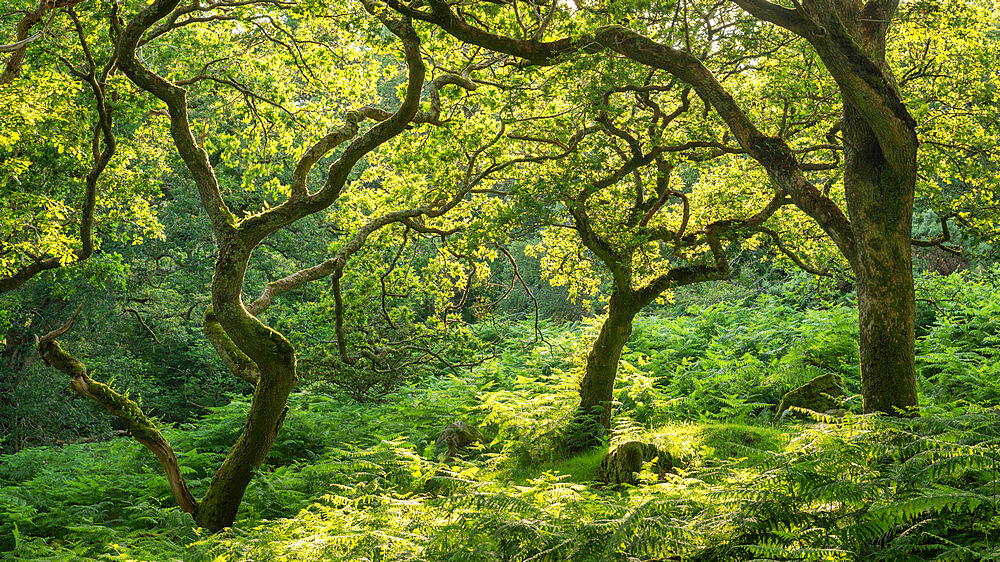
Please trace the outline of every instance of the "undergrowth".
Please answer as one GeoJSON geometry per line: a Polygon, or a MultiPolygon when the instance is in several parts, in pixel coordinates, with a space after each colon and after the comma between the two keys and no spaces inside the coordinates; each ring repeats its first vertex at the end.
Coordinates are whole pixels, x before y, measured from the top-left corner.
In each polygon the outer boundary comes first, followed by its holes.
{"type": "MultiPolygon", "coordinates": [[[[380,403],[360,405],[346,397],[307,390],[294,394],[278,441],[248,489],[236,527],[216,535],[204,535],[169,501],[170,491],[153,456],[129,439],[28,449],[0,459],[0,559],[9,560],[694,560],[1000,560],[997,381],[993,359],[997,298],[989,281],[930,279],[920,289],[936,307],[917,346],[924,417],[903,420],[857,415],[856,317],[847,305],[803,312],[774,298],[689,309],[682,314],[640,318],[620,368],[614,429],[603,448],[565,459],[554,445],[573,408],[580,367],[596,325],[543,326],[544,340],[536,340],[529,325],[504,328],[512,345],[503,354],[462,377],[444,376],[403,388],[380,403]],[[783,392],[824,371],[841,373],[848,385],[847,416],[781,424],[771,412],[783,392]],[[653,442],[673,456],[676,468],[661,478],[646,469],[638,486],[600,487],[590,481],[607,448],[633,438],[653,442]],[[486,441],[452,462],[438,459],[432,443],[442,427],[459,419],[482,427],[486,441]]],[[[199,495],[244,421],[247,399],[236,397],[196,423],[166,430],[194,494],[199,495]]]]}

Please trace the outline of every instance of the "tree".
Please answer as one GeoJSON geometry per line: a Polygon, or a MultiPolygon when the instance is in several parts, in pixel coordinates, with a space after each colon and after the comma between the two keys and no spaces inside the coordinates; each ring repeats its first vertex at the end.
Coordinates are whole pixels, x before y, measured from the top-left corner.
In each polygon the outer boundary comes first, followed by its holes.
{"type": "MultiPolygon", "coordinates": [[[[589,352],[580,386],[580,404],[564,440],[564,447],[572,451],[593,446],[610,427],[614,384],[622,351],[631,334],[633,320],[639,312],[677,287],[729,277],[730,268],[726,241],[763,236],[802,268],[819,273],[792,252],[774,228],[781,228],[776,213],[791,202],[773,190],[766,178],[744,174],[737,195],[728,203],[721,202],[719,180],[746,159],[741,150],[722,141],[686,141],[706,131],[696,103],[690,99],[690,88],[674,83],[660,84],[649,74],[644,84],[608,88],[600,83],[585,95],[571,94],[554,106],[555,95],[534,106],[533,93],[507,102],[511,112],[502,116],[510,129],[508,150],[524,159],[507,195],[513,199],[509,221],[537,223],[543,230],[541,248],[545,268],[553,282],[571,285],[570,292],[578,296],[596,293],[603,272],[608,278],[607,315],[589,352]],[[532,116],[546,112],[560,114],[559,119],[540,119],[532,116]],[[600,263],[597,272],[587,265],[587,255],[600,263]]],[[[605,77],[627,71],[609,61],[600,61],[587,71],[605,77]]],[[[834,168],[836,163],[810,163],[814,171],[834,168]]],[[[554,72],[530,80],[536,83],[557,79],[554,72]]]]}
{"type": "MultiPolygon", "coordinates": [[[[287,46],[281,39],[270,41],[267,27],[252,32],[231,23],[244,8],[243,3],[205,5],[198,3],[181,5],[179,0],[159,0],[135,13],[117,37],[112,65],[166,105],[171,140],[192,177],[219,251],[211,284],[211,303],[205,313],[205,333],[227,366],[254,389],[247,422],[199,501],[188,489],[171,446],[135,401],[89,376],[85,365],[63,349],[56,340],[71,327],[76,314],[64,325],[39,339],[38,353],[50,365],[71,376],[74,391],[94,401],[121,419],[134,437],[157,456],[166,472],[175,501],[201,526],[213,531],[232,525],[254,469],[264,461],[286,414],[285,401],[296,383],[296,353],[289,341],[259,318],[277,296],[313,280],[331,275],[338,279],[348,259],[362,247],[370,233],[398,221],[429,229],[424,220],[441,216],[463,201],[474,184],[466,182],[444,197],[427,201],[425,192],[397,195],[398,210],[380,210],[360,225],[330,260],[268,283],[258,299],[243,303],[245,278],[253,252],[269,236],[299,220],[329,208],[340,196],[357,165],[364,157],[412,127],[422,124],[442,125],[440,90],[448,84],[475,91],[477,85],[464,76],[441,73],[429,82],[427,110],[420,108],[427,72],[420,54],[420,40],[406,19],[352,14],[355,26],[378,21],[380,26],[367,30],[377,39],[360,51],[385,56],[390,63],[406,68],[402,102],[392,111],[369,105],[347,112],[345,123],[310,143],[291,168],[286,185],[271,185],[279,201],[257,212],[233,213],[228,204],[206,130],[197,136],[190,120],[195,109],[189,102],[188,89],[207,82],[230,87],[251,101],[274,106],[278,114],[295,115],[279,102],[253,90],[230,74],[207,72],[210,64],[184,61],[171,68],[176,59],[155,57],[144,62],[135,55],[139,44],[150,50],[153,40],[182,42],[194,22],[220,22],[233,41],[224,46],[239,53],[243,41],[277,59],[289,53],[282,49],[267,51],[271,45],[287,46]],[[202,68],[193,78],[168,80],[148,65],[156,63],[183,76],[184,63],[202,68]],[[320,187],[311,190],[310,171],[329,154],[333,156],[320,187]],[[392,51],[400,46],[403,55],[397,59],[392,51]],[[362,130],[366,120],[375,124],[362,130]]],[[[326,25],[300,25],[299,48],[313,39],[313,56],[342,37],[326,25]]],[[[279,168],[250,170],[241,179],[251,183],[259,177],[282,177],[279,168]]],[[[310,96],[329,88],[320,84],[304,89],[295,103],[308,107],[310,96]]],[[[262,6],[276,11],[265,18],[273,27],[288,32],[276,18],[287,5],[262,6]]],[[[311,70],[304,58],[299,60],[298,75],[288,80],[307,80],[311,70]]],[[[250,120],[269,119],[251,103],[250,120]]],[[[299,137],[270,138],[294,146],[299,137]]],[[[267,126],[257,143],[268,143],[267,126]]],[[[262,75],[248,74],[244,77],[268,82],[262,75]]],[[[351,68],[343,68],[339,76],[351,77],[351,68]]],[[[278,81],[276,90],[293,85],[278,81]]]]}
{"type": "MultiPolygon", "coordinates": [[[[828,144],[844,151],[843,178],[846,212],[809,178],[808,169],[781,129],[770,135],[749,115],[753,102],[737,99],[702,58],[718,49],[712,31],[713,8],[681,2],[659,6],[642,3],[580,3],[575,6],[533,4],[524,20],[513,2],[509,13],[487,4],[464,5],[459,12],[443,0],[410,4],[389,0],[387,5],[402,14],[437,26],[461,41],[514,57],[521,66],[558,64],[599,52],[614,54],[654,71],[662,71],[690,86],[727,126],[742,149],[765,169],[782,197],[787,197],[823,229],[850,265],[858,288],[863,407],[865,412],[915,413],[917,405],[913,347],[914,299],[911,265],[911,223],[918,164],[917,123],[906,106],[886,56],[892,20],[900,13],[898,0],[870,0],[862,4],[838,0],[807,0],[788,8],[762,0],[733,0],[751,18],[735,28],[751,33],[774,26],[808,44],[837,88],[843,114],[827,131],[828,144]],[[703,30],[688,24],[689,13],[708,22],[703,30]],[[607,25],[608,20],[628,23],[607,25]]],[[[743,59],[746,69],[770,61],[766,52],[743,59]]],[[[769,63],[781,67],[781,59],[769,63]]]]}

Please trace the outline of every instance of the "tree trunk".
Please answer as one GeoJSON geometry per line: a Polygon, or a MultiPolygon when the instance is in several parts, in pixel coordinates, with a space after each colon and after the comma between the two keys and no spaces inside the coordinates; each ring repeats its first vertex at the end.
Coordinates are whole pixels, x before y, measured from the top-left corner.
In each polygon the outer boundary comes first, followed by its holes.
{"type": "Polygon", "coordinates": [[[246,490],[252,478],[254,469],[264,461],[284,420],[287,409],[286,402],[296,378],[293,366],[290,371],[262,376],[262,383],[256,387],[247,421],[242,432],[213,478],[199,506],[195,520],[199,526],[214,532],[233,525],[246,490]],[[264,380],[271,380],[278,384],[263,384],[264,380]]]}
{"type": "Polygon", "coordinates": [[[880,144],[871,129],[849,105],[845,105],[844,121],[845,153],[845,182],[849,214],[854,227],[856,250],[851,263],[856,279],[858,295],[863,412],[882,412],[894,415],[916,414],[917,400],[914,353],[915,296],[912,274],[911,239],[912,210],[916,172],[916,143],[901,143],[897,150],[911,152],[913,167],[901,170],[888,165],[880,144]]]}
{"type": "Polygon", "coordinates": [[[212,282],[212,311],[218,321],[218,326],[231,341],[251,361],[256,364],[258,377],[246,422],[241,433],[213,478],[199,506],[195,519],[198,525],[213,532],[232,526],[247,487],[251,481],[254,469],[263,463],[284,421],[287,399],[297,380],[295,351],[288,340],[247,312],[242,303],[242,288],[251,250],[256,244],[243,241],[237,230],[231,237],[219,241],[220,252],[212,282]]]}
{"type": "Polygon", "coordinates": [[[890,260],[873,260],[855,270],[858,289],[861,370],[863,409],[865,413],[881,412],[896,415],[915,415],[918,407],[914,355],[914,298],[912,277],[909,273],[910,262],[908,253],[905,259],[897,255],[890,260]],[[870,268],[876,264],[881,265],[884,269],[870,268]],[[857,269],[868,269],[863,274],[857,269]]]}
{"type": "Polygon", "coordinates": [[[632,323],[637,310],[630,298],[624,296],[617,290],[611,294],[608,309],[608,315],[588,355],[585,373],[580,385],[580,404],[563,439],[563,447],[570,452],[580,451],[597,445],[610,428],[614,384],[622,351],[632,332],[632,323]]]}

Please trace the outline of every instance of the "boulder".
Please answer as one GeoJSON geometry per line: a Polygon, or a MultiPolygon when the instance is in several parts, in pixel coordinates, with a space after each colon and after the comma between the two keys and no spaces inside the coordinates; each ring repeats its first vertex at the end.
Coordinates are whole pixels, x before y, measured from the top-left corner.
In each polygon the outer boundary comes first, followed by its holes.
{"type": "MultiPolygon", "coordinates": [[[[838,375],[833,373],[829,373],[815,378],[785,394],[778,406],[776,414],[780,417],[789,408],[793,406],[821,413],[840,410],[845,395],[842,378],[838,375]]],[[[790,412],[800,418],[807,418],[803,413],[790,412]]]]}
{"type": "Polygon", "coordinates": [[[460,449],[463,449],[474,443],[482,441],[482,437],[478,429],[464,422],[459,421],[450,424],[444,428],[435,441],[435,450],[439,454],[444,451],[446,458],[454,457],[460,449]]]}
{"type": "Polygon", "coordinates": [[[673,468],[673,460],[669,452],[660,450],[656,445],[635,441],[630,441],[620,445],[608,453],[602,461],[595,474],[595,480],[613,485],[628,484],[634,485],[638,482],[637,473],[641,472],[643,464],[657,458],[652,470],[661,476],[673,468]]]}

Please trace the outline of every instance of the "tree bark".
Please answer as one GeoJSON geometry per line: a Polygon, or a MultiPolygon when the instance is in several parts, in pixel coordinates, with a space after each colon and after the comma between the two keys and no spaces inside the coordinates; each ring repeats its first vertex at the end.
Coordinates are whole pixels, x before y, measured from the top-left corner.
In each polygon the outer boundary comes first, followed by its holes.
{"type": "Polygon", "coordinates": [[[639,310],[629,297],[616,290],[611,295],[608,307],[608,315],[587,357],[586,369],[579,390],[581,400],[563,440],[563,447],[571,452],[583,450],[598,444],[610,428],[614,385],[618,367],[623,349],[631,335],[634,317],[639,310]]]}
{"type": "MultiPolygon", "coordinates": [[[[196,524],[213,532],[232,525],[254,469],[264,461],[284,420],[287,399],[297,380],[295,351],[286,338],[263,323],[243,305],[242,290],[250,256],[263,239],[299,219],[329,207],[337,198],[355,164],[366,154],[402,132],[414,120],[438,121],[437,93],[431,96],[431,112],[418,112],[426,71],[419,50],[419,37],[407,21],[375,16],[402,41],[408,76],[405,98],[395,113],[383,112],[370,108],[348,113],[345,125],[316,142],[299,161],[290,196],[281,205],[238,219],[226,205],[212,166],[203,147],[196,142],[188,118],[186,90],[146,68],[136,57],[137,44],[147,29],[173,11],[180,0],[156,0],[133,17],[118,39],[117,54],[120,69],[136,84],[167,104],[173,142],[195,181],[203,206],[211,221],[219,251],[211,286],[212,304],[206,318],[206,332],[225,362],[255,389],[244,428],[214,476],[195,515],[196,524]],[[330,166],[325,184],[313,194],[304,183],[312,166],[333,149],[358,134],[358,122],[372,112],[378,123],[354,140],[330,166]]],[[[469,83],[459,78],[451,78],[438,83],[469,83]]]]}
{"type": "Polygon", "coordinates": [[[70,329],[82,307],[82,303],[66,324],[39,339],[37,347],[39,355],[47,364],[69,376],[73,390],[100,405],[123,422],[131,435],[140,443],[149,449],[159,460],[164,470],[174,497],[181,510],[198,517],[198,503],[189,490],[181,473],[177,459],[172,447],[153,422],[142,410],[137,403],[108,386],[89,377],[85,365],[60,347],[56,339],[70,329]]]}
{"type": "Polygon", "coordinates": [[[246,422],[239,436],[214,476],[200,504],[195,520],[198,525],[214,532],[233,525],[244,494],[252,478],[253,470],[265,460],[285,417],[287,399],[297,380],[295,351],[286,338],[248,313],[241,301],[244,279],[252,249],[257,245],[255,240],[248,241],[244,230],[237,228],[228,236],[219,240],[220,253],[212,280],[212,309],[218,321],[218,326],[231,341],[257,368],[257,379],[246,422]]]}
{"type": "Polygon", "coordinates": [[[894,77],[885,59],[887,31],[898,4],[895,0],[869,0],[862,4],[846,0],[836,0],[830,4],[815,0],[814,10],[827,32],[810,38],[840,88],[843,100],[844,174],[845,192],[855,243],[853,254],[847,255],[855,274],[858,294],[863,412],[880,412],[892,415],[915,415],[918,407],[914,352],[915,302],[911,250],[911,228],[917,164],[917,139],[914,121],[903,104],[894,77]]]}
{"type": "MultiPolygon", "coordinates": [[[[914,347],[915,302],[910,243],[915,177],[916,168],[897,170],[888,165],[875,135],[849,104],[845,104],[844,132],[845,140],[845,182],[849,214],[855,229],[856,250],[851,263],[856,280],[858,298],[863,409],[865,413],[881,412],[894,415],[915,413],[917,405],[914,347]]],[[[901,151],[912,151],[915,164],[916,143],[897,147],[901,151]]]]}

